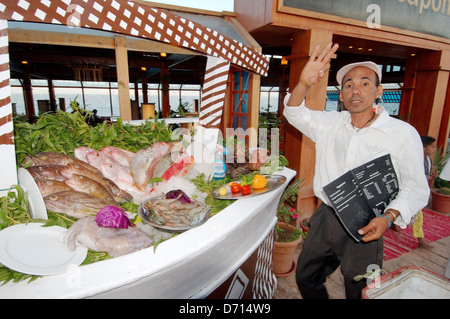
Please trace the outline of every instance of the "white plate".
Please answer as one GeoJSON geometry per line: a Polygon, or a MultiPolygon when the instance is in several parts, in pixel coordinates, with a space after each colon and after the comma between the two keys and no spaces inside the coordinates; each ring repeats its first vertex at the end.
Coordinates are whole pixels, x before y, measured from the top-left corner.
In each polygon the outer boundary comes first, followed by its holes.
{"type": "Polygon", "coordinates": [[[31,223],[27,224],[21,224],[8,227],[0,231],[0,263],[11,269],[22,273],[34,275],[53,275],[66,272],[69,266],[82,264],[87,254],[87,248],[81,247],[77,247],[74,251],[70,251],[66,243],[63,242],[63,236],[66,230],[60,226],[41,227],[42,223],[31,223]]]}
{"type": "Polygon", "coordinates": [[[32,219],[43,219],[47,221],[48,217],[46,208],[45,203],[38,187],[34,179],[30,173],[24,168],[18,168],[18,182],[22,189],[28,193],[29,207],[30,215],[32,219]]]}

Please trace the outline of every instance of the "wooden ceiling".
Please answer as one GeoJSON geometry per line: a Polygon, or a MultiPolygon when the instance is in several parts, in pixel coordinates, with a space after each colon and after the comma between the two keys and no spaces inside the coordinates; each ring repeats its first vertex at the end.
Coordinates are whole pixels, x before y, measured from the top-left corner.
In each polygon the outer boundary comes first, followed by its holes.
{"type": "MultiPolygon", "coordinates": [[[[432,51],[421,48],[402,45],[394,43],[384,42],[339,35],[333,35],[333,42],[338,43],[340,47],[337,53],[337,58],[331,61],[330,78],[329,86],[337,85],[335,78],[336,72],[343,66],[350,63],[369,60],[384,66],[392,65],[404,67],[408,58],[414,55],[418,55],[432,51]]],[[[287,56],[291,55],[291,45],[293,37],[297,34],[302,31],[298,29],[288,28],[271,25],[267,25],[263,27],[250,32],[252,36],[261,46],[264,54],[272,55],[287,56]]],[[[283,71],[283,69],[276,60],[272,60],[268,78],[261,81],[276,86],[283,71]]],[[[397,72],[383,72],[383,83],[399,83],[403,82],[404,70],[397,72]]]]}

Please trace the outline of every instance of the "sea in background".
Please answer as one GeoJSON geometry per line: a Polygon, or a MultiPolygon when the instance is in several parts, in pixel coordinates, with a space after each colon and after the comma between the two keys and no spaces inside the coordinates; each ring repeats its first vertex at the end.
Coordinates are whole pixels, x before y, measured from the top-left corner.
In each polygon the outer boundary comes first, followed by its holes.
{"type": "MultiPolygon", "coordinates": [[[[111,88],[107,82],[94,82],[84,83],[82,88],[80,82],[72,81],[54,81],[54,89],[58,107],[60,99],[64,99],[66,111],[70,112],[70,101],[76,101],[82,106],[91,111],[96,109],[99,116],[116,118],[120,116],[119,102],[117,84],[111,82],[111,88]]],[[[201,95],[200,86],[191,85],[187,86],[171,85],[169,89],[169,95],[171,110],[176,112],[181,104],[189,112],[193,112],[194,104],[194,100],[201,100],[201,95]]],[[[278,103],[279,92],[277,87],[261,87],[260,100],[260,112],[276,112],[278,103]]],[[[25,107],[23,91],[20,82],[15,79],[11,79],[11,99],[14,106],[16,114],[25,114],[25,107]]],[[[38,100],[49,100],[49,93],[47,85],[47,81],[37,80],[33,80],[32,84],[33,96],[36,114],[38,114],[38,100]]],[[[148,90],[148,103],[155,103],[155,111],[158,112],[161,108],[161,93],[157,85],[149,85],[148,90]]],[[[392,115],[398,115],[399,103],[382,103],[383,107],[392,115]]],[[[326,111],[337,110],[337,101],[326,100],[326,111]]],[[[131,83],[130,92],[130,99],[135,100],[135,89],[131,83]]],[[[139,106],[143,101],[142,94],[139,94],[139,106]]],[[[140,93],[142,89],[138,87],[140,93]]]]}

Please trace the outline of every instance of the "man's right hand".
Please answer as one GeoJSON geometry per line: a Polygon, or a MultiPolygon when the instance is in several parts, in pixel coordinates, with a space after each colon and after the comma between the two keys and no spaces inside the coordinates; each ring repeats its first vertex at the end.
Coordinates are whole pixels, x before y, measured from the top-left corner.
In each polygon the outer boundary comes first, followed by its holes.
{"type": "Polygon", "coordinates": [[[337,50],[339,46],[337,43],[333,45],[330,41],[319,54],[320,48],[318,44],[313,51],[309,60],[302,71],[300,79],[300,83],[301,83],[307,87],[310,87],[320,82],[325,74],[330,68],[330,61],[332,57],[337,50]]]}
{"type": "Polygon", "coordinates": [[[287,103],[288,106],[295,106],[300,105],[303,101],[309,88],[314,85],[320,82],[324,76],[326,72],[330,69],[330,60],[337,50],[339,46],[336,42],[334,45],[330,41],[320,52],[320,47],[318,44],[314,49],[310,58],[305,66],[302,71],[299,82],[292,92],[290,97],[287,103]]]}

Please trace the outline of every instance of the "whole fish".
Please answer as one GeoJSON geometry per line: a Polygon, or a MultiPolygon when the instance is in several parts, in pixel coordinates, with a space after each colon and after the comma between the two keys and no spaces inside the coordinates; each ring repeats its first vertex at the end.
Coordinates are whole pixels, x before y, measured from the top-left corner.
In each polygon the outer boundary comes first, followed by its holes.
{"type": "Polygon", "coordinates": [[[96,151],[92,148],[84,146],[73,149],[74,150],[74,157],[84,162],[88,163],[86,156],[89,152],[96,151]]]}
{"type": "Polygon", "coordinates": [[[119,165],[115,164],[106,163],[101,166],[101,170],[104,176],[111,180],[122,189],[124,190],[132,196],[135,203],[140,203],[145,199],[149,197],[149,191],[150,185],[145,185],[145,187],[140,188],[136,186],[133,177],[122,169],[120,169],[119,165]]]}
{"type": "Polygon", "coordinates": [[[33,165],[48,165],[52,164],[59,165],[66,165],[72,163],[83,165],[87,164],[72,156],[66,154],[55,152],[42,152],[34,155],[29,155],[25,156],[25,164],[31,163],[33,165]]]}
{"type": "Polygon", "coordinates": [[[88,163],[92,166],[96,168],[103,174],[101,170],[101,166],[104,164],[109,164],[118,165],[114,160],[104,153],[100,151],[95,151],[95,150],[86,154],[86,159],[88,163]]]}
{"type": "Polygon", "coordinates": [[[35,155],[27,155],[25,158],[25,164],[31,163],[33,165],[47,165],[51,164],[60,165],[76,164],[94,172],[94,173],[101,174],[98,170],[87,163],[72,156],[61,153],[55,152],[42,152],[35,155]]]}
{"type": "Polygon", "coordinates": [[[84,167],[77,164],[68,164],[62,171],[61,169],[61,174],[68,179],[72,178],[74,174],[82,175],[88,177],[104,186],[105,188],[109,189],[118,203],[127,202],[132,200],[132,196],[125,191],[121,189],[111,180],[103,176],[101,172],[98,170],[98,174],[84,167]]]}
{"type": "Polygon", "coordinates": [[[67,185],[72,189],[76,191],[90,194],[95,196],[113,205],[117,205],[117,203],[109,189],[108,189],[98,182],[86,176],[75,174],[73,174],[72,177],[64,182],[67,185]]]}
{"type": "Polygon", "coordinates": [[[121,148],[110,146],[106,146],[101,149],[101,152],[105,154],[111,158],[118,164],[125,168],[127,168],[129,172],[131,169],[131,162],[133,157],[135,153],[121,148]]]}
{"type": "Polygon", "coordinates": [[[51,165],[49,164],[58,165],[65,165],[69,163],[69,157],[66,155],[55,152],[42,152],[34,155],[26,155],[24,160],[24,164],[31,164],[32,166],[41,165],[51,165]]]}
{"type": "Polygon", "coordinates": [[[131,190],[134,191],[136,187],[133,179],[129,172],[124,167],[117,163],[104,153],[100,151],[95,151],[88,153],[87,158],[88,162],[93,166],[99,169],[103,176],[109,179],[115,183],[119,188],[128,192],[131,190]]]}
{"type": "Polygon", "coordinates": [[[64,181],[49,180],[45,180],[37,179],[35,181],[39,189],[42,196],[43,197],[48,196],[48,195],[62,191],[71,190],[71,186],[70,188],[64,181]]]}
{"type": "Polygon", "coordinates": [[[62,213],[67,215],[78,219],[86,216],[93,215],[97,214],[101,209],[110,204],[93,195],[72,190],[68,191],[64,191],[52,194],[44,197],[44,201],[47,209],[54,212],[58,213],[62,213]]]}
{"type": "Polygon", "coordinates": [[[32,176],[35,180],[44,180],[63,181],[67,178],[66,177],[62,175],[61,171],[67,167],[63,165],[49,164],[47,165],[37,165],[31,166],[27,168],[28,171],[32,176]]]}
{"type": "Polygon", "coordinates": [[[166,181],[175,176],[179,176],[180,177],[186,175],[191,168],[193,167],[194,163],[194,157],[192,156],[187,156],[180,159],[170,166],[170,168],[166,170],[162,176],[160,177],[166,180],[166,181]]]}
{"type": "Polygon", "coordinates": [[[157,161],[161,157],[170,152],[173,143],[162,142],[158,142],[152,145],[141,149],[137,152],[134,155],[131,162],[131,174],[135,182],[136,186],[144,188],[150,178],[150,175],[152,171],[151,165],[157,161]]]}

